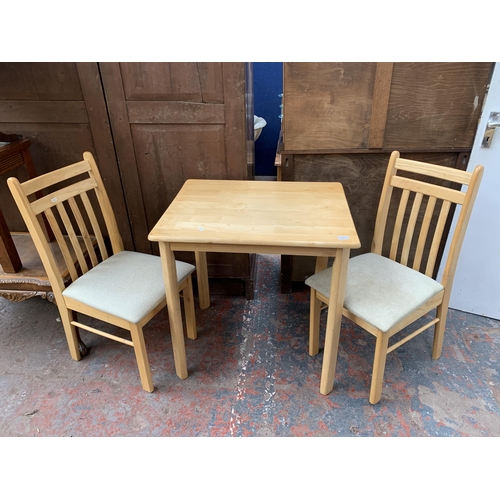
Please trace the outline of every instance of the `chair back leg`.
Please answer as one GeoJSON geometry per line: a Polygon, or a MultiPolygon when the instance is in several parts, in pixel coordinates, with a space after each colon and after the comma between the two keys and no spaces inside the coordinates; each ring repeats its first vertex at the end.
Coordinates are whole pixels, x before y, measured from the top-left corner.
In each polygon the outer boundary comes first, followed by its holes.
{"type": "Polygon", "coordinates": [[[440,319],[436,324],[434,328],[434,334],[432,354],[432,358],[436,360],[440,358],[442,351],[448,308],[448,304],[441,303],[437,308],[436,313],[436,317],[440,319]]]}

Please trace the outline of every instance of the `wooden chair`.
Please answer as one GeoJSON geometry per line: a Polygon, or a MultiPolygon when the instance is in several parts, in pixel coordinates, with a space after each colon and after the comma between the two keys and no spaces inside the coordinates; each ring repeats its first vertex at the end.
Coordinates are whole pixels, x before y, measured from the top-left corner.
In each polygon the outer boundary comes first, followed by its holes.
{"type": "MultiPolygon", "coordinates": [[[[432,356],[435,360],[441,356],[447,313],[452,285],[460,250],[483,172],[483,167],[479,165],[471,173],[452,168],[434,165],[400,158],[399,152],[394,151],[390,158],[378,210],[371,252],[349,259],[343,311],[344,315],[376,337],[376,342],[369,401],[375,405],[381,397],[386,355],[431,326],[435,324],[432,356]],[[461,205],[456,227],[450,232],[451,243],[441,282],[433,278],[437,256],[451,207],[461,205]],[[436,317],[389,347],[390,338],[437,307],[436,317]],[[399,205],[395,221],[391,223],[388,216],[391,202],[397,204],[399,195],[399,205]],[[443,182],[463,185],[462,191],[442,186],[443,182]]],[[[318,354],[320,309],[323,302],[328,305],[331,276],[331,267],[308,277],[305,282],[311,289],[309,355],[318,354]]]]}
{"type": "MultiPolygon", "coordinates": [[[[81,358],[77,338],[77,327],[133,347],[136,357],[143,389],[151,393],[154,389],[143,333],[143,326],[167,304],[160,257],[125,250],[112,208],[95,161],[91,153],[85,151],[82,161],[48,173],[22,183],[12,176],[7,182],[30,233],[48,275],[60,314],[72,358],[77,361],[81,358]],[[48,244],[37,216],[42,213],[46,215],[71,276],[71,283],[65,287],[53,254],[48,244]],[[130,331],[131,340],[107,333],[76,321],[76,313],[81,313],[130,331]],[[110,242],[110,250],[105,243],[105,234],[98,221],[103,219],[110,242]],[[34,201],[32,195],[41,190],[48,194],[34,201]],[[80,243],[82,237],[89,257],[84,257],[80,243]],[[74,265],[74,255],[78,258],[78,266],[74,265]],[[91,202],[94,192],[97,202],[91,202]],[[96,212],[93,205],[100,207],[96,212]]],[[[177,271],[184,301],[188,338],[196,338],[196,327],[191,274],[196,268],[190,264],[176,261],[177,271]]]]}

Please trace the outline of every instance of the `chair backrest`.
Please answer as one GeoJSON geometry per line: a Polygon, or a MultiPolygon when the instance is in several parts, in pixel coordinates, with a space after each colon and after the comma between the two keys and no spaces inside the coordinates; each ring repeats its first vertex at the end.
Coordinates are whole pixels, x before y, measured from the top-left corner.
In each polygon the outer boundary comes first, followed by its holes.
{"type": "Polygon", "coordinates": [[[379,205],[371,251],[380,254],[431,277],[435,274],[436,260],[440,251],[444,248],[444,236],[451,238],[448,256],[441,282],[445,287],[451,285],[463,240],[483,172],[483,166],[479,165],[471,172],[466,172],[453,168],[400,158],[399,152],[394,151],[390,158],[379,205]],[[449,220],[458,205],[460,212],[454,229],[447,235],[449,220]],[[394,220],[389,220],[389,209],[399,203],[394,220]]]}
{"type": "Polygon", "coordinates": [[[9,178],[7,182],[43,263],[57,301],[65,286],[53,252],[43,233],[41,223],[41,213],[45,215],[53,231],[57,243],[72,280],[73,281],[103,260],[107,259],[110,253],[105,242],[106,234],[111,243],[112,255],[123,250],[123,244],[112,208],[95,161],[91,153],[85,152],[81,161],[34,178],[21,184],[17,178],[9,178]],[[41,190],[45,195],[37,200],[32,195],[41,190]],[[104,222],[107,231],[103,231],[100,221],[104,222]],[[95,193],[94,203],[90,200],[93,196],[91,192],[95,193]]]}

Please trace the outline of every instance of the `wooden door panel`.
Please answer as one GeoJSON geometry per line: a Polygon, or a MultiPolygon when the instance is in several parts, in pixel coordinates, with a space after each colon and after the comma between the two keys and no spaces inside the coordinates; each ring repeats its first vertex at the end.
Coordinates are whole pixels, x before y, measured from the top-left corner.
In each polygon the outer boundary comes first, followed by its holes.
{"type": "Polygon", "coordinates": [[[0,63],[0,98],[5,101],[24,100],[34,100],[38,98],[36,87],[33,77],[30,70],[30,63],[0,63]]]}
{"type": "Polygon", "coordinates": [[[491,67],[491,63],[395,63],[393,71],[390,97],[388,108],[384,147],[388,149],[416,148],[428,150],[438,148],[471,148],[474,139],[481,107],[484,99],[491,67]]]}
{"type": "Polygon", "coordinates": [[[83,100],[82,91],[78,75],[76,63],[27,63],[0,63],[0,99],[7,101],[25,100],[34,101],[57,101],[70,100],[79,101],[83,100]]]}
{"type": "Polygon", "coordinates": [[[83,96],[82,89],[76,63],[64,62],[47,64],[48,63],[30,63],[30,68],[36,88],[39,100],[58,101],[70,100],[77,101],[83,101],[83,96]]]}
{"type": "Polygon", "coordinates": [[[198,72],[201,84],[202,98],[202,102],[209,103],[224,103],[223,69],[222,63],[198,63],[198,72]]]}
{"type": "Polygon", "coordinates": [[[136,100],[163,100],[193,102],[214,102],[223,103],[222,68],[221,63],[137,63],[131,62],[129,63],[120,63],[121,72],[123,80],[125,97],[127,101],[136,100]]]}
{"type": "Polygon", "coordinates": [[[284,150],[347,149],[368,147],[369,129],[366,125],[370,122],[373,91],[373,81],[376,69],[376,63],[284,63],[284,109],[283,126],[284,150]]]}

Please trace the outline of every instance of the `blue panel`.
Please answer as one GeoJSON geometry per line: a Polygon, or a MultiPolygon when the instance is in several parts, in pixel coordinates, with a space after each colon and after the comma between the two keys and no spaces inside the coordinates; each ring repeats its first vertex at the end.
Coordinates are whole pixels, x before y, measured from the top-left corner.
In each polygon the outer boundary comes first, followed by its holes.
{"type": "Polygon", "coordinates": [[[281,113],[281,97],[279,96],[283,91],[283,62],[277,62],[265,63],[253,62],[254,86],[254,114],[265,119],[267,123],[263,129],[259,138],[255,143],[255,176],[276,176],[276,170],[274,163],[281,125],[281,121],[279,117],[281,113]]]}

